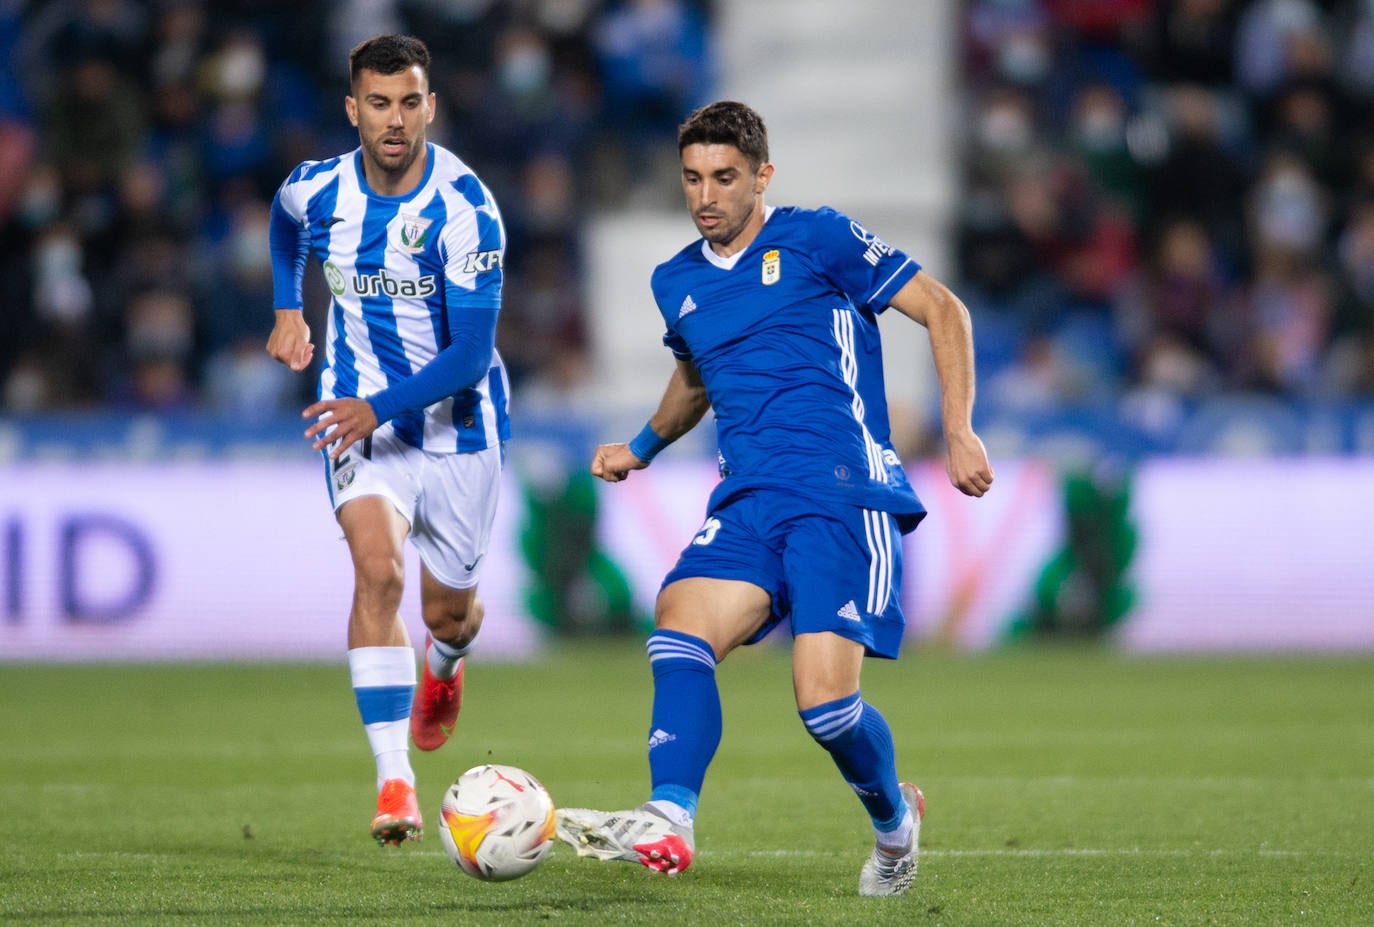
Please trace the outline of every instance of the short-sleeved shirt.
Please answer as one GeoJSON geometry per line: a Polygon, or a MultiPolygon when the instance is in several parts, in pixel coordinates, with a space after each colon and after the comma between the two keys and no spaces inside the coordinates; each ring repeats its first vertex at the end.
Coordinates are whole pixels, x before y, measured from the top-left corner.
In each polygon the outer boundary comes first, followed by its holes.
{"type": "Polygon", "coordinates": [[[667,328],[663,341],[679,359],[690,360],[700,373],[715,416],[722,480],[711,498],[712,508],[732,495],[755,487],[778,488],[894,514],[903,532],[911,530],[925,514],[891,442],[877,318],[897,291],[919,271],[920,265],[835,209],[771,208],[757,237],[746,249],[724,260],[703,240],[688,246],[653,272],[652,291],[667,328]]]}

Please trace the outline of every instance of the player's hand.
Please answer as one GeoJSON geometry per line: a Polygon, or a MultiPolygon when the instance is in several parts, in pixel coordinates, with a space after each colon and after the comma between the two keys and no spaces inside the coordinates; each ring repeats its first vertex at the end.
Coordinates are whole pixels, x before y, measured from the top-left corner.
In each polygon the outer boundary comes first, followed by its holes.
{"type": "Polygon", "coordinates": [[[627,478],[630,471],[645,469],[649,464],[632,453],[627,443],[604,444],[597,448],[591,466],[591,474],[608,482],[620,482],[627,478]]]}
{"type": "Polygon", "coordinates": [[[364,399],[346,397],[319,401],[307,407],[301,417],[318,419],[304,432],[306,439],[313,439],[312,448],[318,452],[330,446],[329,456],[336,461],[352,444],[371,435],[379,424],[372,406],[364,399]]]}
{"type": "Polygon", "coordinates": [[[286,365],[294,372],[300,372],[308,367],[313,357],[314,346],[310,339],[310,330],[304,319],[302,311],[291,309],[277,309],[274,327],[267,342],[266,349],[272,358],[286,365]]]}
{"type": "Polygon", "coordinates": [[[980,439],[972,430],[945,435],[948,447],[946,466],[951,484],[965,494],[975,497],[981,497],[988,491],[994,479],[994,475],[985,447],[980,439]]]}

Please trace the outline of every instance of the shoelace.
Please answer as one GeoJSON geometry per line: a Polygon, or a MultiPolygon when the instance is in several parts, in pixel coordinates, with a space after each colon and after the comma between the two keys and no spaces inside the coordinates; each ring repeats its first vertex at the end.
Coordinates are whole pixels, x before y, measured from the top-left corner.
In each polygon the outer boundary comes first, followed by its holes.
{"type": "Polygon", "coordinates": [[[906,851],[896,851],[896,855],[892,855],[892,851],[882,848],[875,848],[874,858],[875,866],[875,872],[880,879],[885,880],[891,879],[896,873],[900,862],[906,857],[906,851]]]}

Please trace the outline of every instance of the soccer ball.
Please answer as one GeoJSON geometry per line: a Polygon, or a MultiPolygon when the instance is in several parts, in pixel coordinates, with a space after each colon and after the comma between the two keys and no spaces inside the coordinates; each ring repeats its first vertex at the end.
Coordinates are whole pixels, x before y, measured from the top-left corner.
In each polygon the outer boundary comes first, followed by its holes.
{"type": "Polygon", "coordinates": [[[550,851],[555,833],[555,814],[552,799],[541,783],[526,771],[509,765],[487,764],[470,769],[455,780],[442,799],[440,837],[448,856],[465,873],[483,881],[507,881],[523,876],[534,869],[550,851]]]}

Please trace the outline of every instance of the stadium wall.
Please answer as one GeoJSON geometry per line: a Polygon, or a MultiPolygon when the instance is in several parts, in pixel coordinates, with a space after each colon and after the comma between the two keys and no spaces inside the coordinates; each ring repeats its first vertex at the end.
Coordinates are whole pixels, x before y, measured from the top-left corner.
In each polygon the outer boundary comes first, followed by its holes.
{"type": "MultiPolygon", "coordinates": [[[[0,661],[334,660],[342,653],[351,579],[346,550],[328,510],[318,463],[295,456],[278,460],[217,458],[149,464],[108,460],[22,461],[0,468],[0,661]]],[[[1113,485],[1129,487],[1128,527],[1135,542],[1118,578],[1131,603],[1122,619],[1092,630],[1130,651],[1374,650],[1374,576],[1369,525],[1374,524],[1374,459],[1343,457],[1235,460],[1156,458],[1112,474],[1113,485]]],[[[912,641],[978,650],[1015,637],[1029,607],[1069,547],[1064,473],[1046,463],[1002,461],[996,491],[976,502],[957,495],[936,463],[919,463],[910,472],[931,513],[905,544],[904,582],[912,641]]],[[[560,629],[536,615],[536,581],[545,565],[530,552],[563,547],[573,563],[604,578],[610,570],[627,582],[638,624],[619,630],[643,631],[660,578],[701,521],[703,502],[716,477],[710,463],[668,455],[649,472],[616,486],[595,485],[593,535],[559,535],[558,519],[533,519],[538,496],[517,468],[508,469],[500,512],[481,585],[490,615],[479,643],[485,656],[515,660],[551,643],[560,629]],[[582,556],[596,547],[597,563],[582,556]]],[[[416,641],[423,639],[413,596],[402,605],[416,641]]]]}

